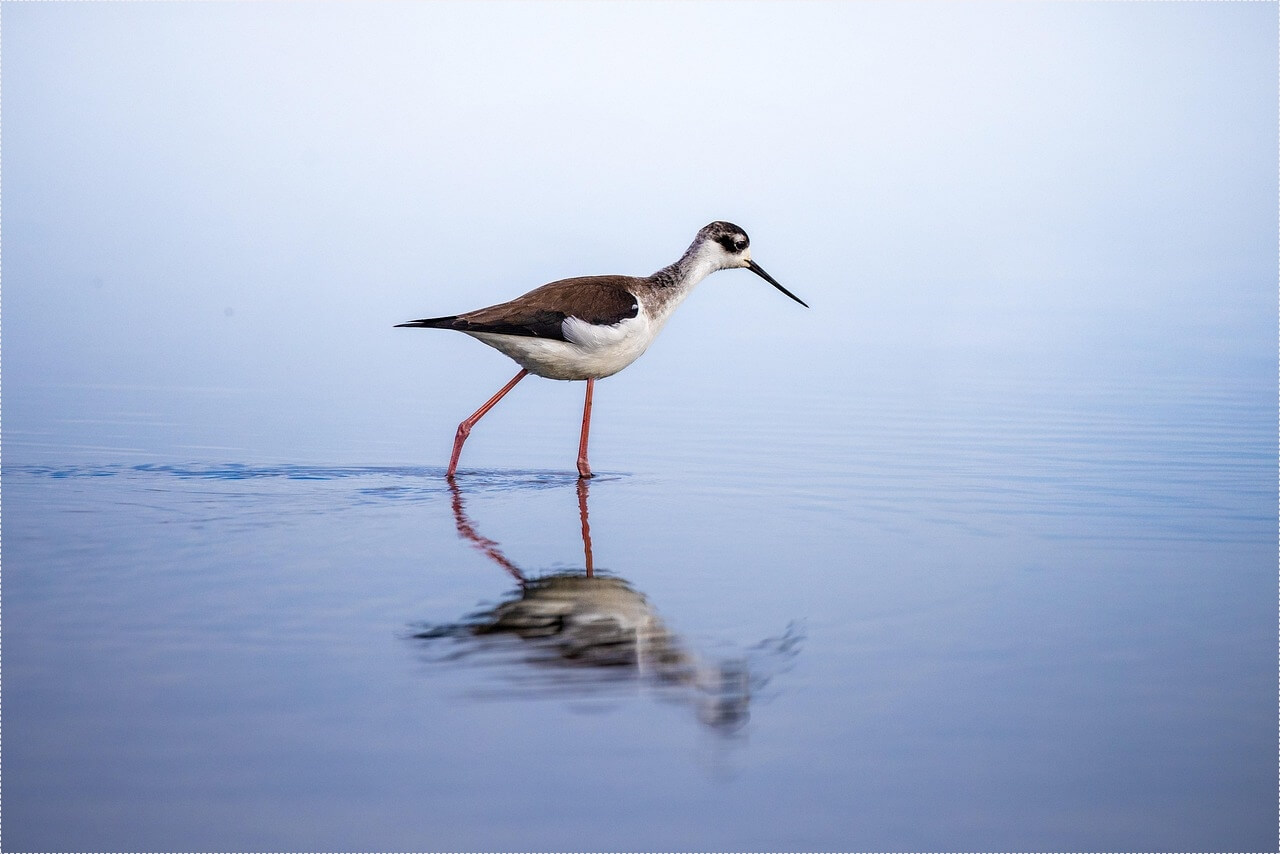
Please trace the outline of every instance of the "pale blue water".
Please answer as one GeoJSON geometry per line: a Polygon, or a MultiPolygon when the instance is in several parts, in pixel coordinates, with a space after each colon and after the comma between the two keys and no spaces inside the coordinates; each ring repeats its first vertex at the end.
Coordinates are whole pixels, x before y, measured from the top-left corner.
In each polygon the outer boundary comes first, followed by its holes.
{"type": "Polygon", "coordinates": [[[999,850],[1277,850],[1277,292],[1278,6],[1273,3],[7,3],[0,4],[3,92],[2,845],[7,850],[999,850]],[[560,277],[659,270],[715,218],[747,229],[754,259],[813,309],[799,307],[744,270],[716,272],[692,294],[639,362],[596,386],[588,491],[573,476],[583,385],[527,379],[474,430],[455,492],[442,479],[456,425],[516,372],[505,357],[462,335],[392,325],[493,304],[560,277]]]}
{"type": "MultiPolygon", "coordinates": [[[[776,417],[807,394],[797,386],[709,411],[653,408],[624,423],[598,412],[597,477],[581,495],[572,472],[572,429],[560,468],[467,467],[451,492],[438,465],[321,465],[162,453],[131,459],[118,437],[145,439],[152,416],[121,417],[98,449],[76,444],[77,424],[63,424],[65,462],[46,440],[5,439],[3,536],[5,848],[12,849],[1115,849],[1269,849],[1276,832],[1276,589],[1275,392],[1248,382],[1111,385],[985,379],[947,390],[883,389],[854,402],[815,397],[802,422],[776,417]],[[517,578],[584,575],[583,507],[596,579],[641,593],[644,613],[661,620],[660,655],[644,655],[588,607],[580,631],[560,611],[514,632],[474,633],[521,591],[517,578]],[[687,437],[670,433],[683,416],[698,423],[687,437]]],[[[78,392],[101,408],[131,395],[103,389],[78,392]]]]}

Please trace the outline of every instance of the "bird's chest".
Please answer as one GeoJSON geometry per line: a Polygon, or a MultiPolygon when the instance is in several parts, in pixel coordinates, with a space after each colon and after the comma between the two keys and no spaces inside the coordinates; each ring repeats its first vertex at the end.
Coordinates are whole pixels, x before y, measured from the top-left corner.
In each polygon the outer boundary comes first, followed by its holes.
{"type": "Polygon", "coordinates": [[[583,362],[588,365],[597,377],[608,376],[625,368],[645,351],[656,335],[660,327],[642,310],[636,317],[626,319],[614,324],[604,325],[593,324],[571,317],[564,321],[563,330],[566,343],[571,344],[583,362]]]}

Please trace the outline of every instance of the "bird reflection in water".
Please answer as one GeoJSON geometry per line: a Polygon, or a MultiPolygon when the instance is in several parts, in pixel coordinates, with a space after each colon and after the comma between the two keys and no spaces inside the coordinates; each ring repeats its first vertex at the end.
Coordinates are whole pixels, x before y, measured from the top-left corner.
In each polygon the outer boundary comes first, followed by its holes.
{"type": "Polygon", "coordinates": [[[415,634],[415,638],[438,641],[449,638],[465,646],[453,648],[447,657],[455,661],[474,653],[496,651],[486,644],[500,637],[520,638],[520,661],[539,670],[534,687],[563,693],[592,692],[604,687],[643,681],[694,705],[701,722],[720,731],[733,732],[746,723],[752,697],[768,680],[762,670],[777,670],[797,653],[801,639],[794,630],[757,646],[751,653],[770,664],[754,668],[748,656],[716,661],[692,652],[667,628],[645,596],[620,577],[594,568],[588,513],[588,480],[578,479],[577,490],[585,569],[529,577],[503,553],[498,543],[481,535],[466,513],[462,493],[455,480],[451,482],[453,512],[459,534],[514,578],[519,586],[512,597],[457,624],[433,627],[415,634]]]}

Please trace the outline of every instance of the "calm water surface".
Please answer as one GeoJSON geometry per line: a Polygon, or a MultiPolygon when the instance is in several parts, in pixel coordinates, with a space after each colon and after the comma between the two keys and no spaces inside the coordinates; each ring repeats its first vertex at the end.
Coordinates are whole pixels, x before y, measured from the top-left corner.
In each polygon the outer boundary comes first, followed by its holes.
{"type": "MultiPolygon", "coordinates": [[[[176,399],[201,395],[113,389],[46,390],[102,402],[94,424],[67,418],[42,432],[6,425],[3,534],[5,843],[7,848],[188,849],[775,849],[1272,849],[1276,831],[1276,396],[1265,383],[1136,382],[1130,386],[992,380],[945,391],[887,389],[848,400],[775,387],[769,397],[703,407],[683,400],[620,420],[598,413],[597,478],[582,488],[572,474],[572,425],[562,468],[467,467],[451,490],[439,466],[306,463],[161,442],[176,399]]],[[[501,444],[506,422],[468,452],[473,462],[516,460],[562,427],[501,444]]]]}

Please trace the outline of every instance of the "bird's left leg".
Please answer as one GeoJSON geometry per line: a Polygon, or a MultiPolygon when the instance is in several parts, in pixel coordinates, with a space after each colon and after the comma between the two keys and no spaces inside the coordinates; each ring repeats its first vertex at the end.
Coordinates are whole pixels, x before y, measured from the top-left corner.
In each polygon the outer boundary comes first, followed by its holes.
{"type": "Polygon", "coordinates": [[[528,374],[528,369],[523,369],[496,394],[476,411],[459,425],[457,431],[449,465],[445,477],[450,480],[454,478],[463,445],[474,425],[491,409],[521,380],[528,374]]]}

